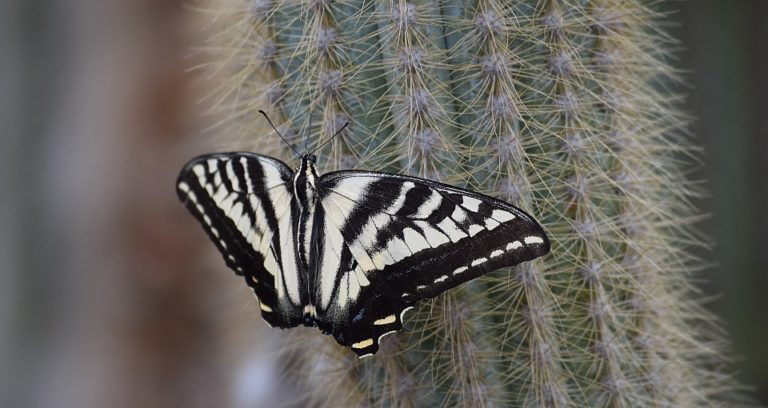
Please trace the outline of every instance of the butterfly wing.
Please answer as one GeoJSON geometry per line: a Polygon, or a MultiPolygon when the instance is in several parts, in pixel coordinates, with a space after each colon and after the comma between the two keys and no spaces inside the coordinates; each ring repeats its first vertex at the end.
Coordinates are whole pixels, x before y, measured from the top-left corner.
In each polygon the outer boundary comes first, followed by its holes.
{"type": "Polygon", "coordinates": [[[418,300],[434,297],[448,289],[493,270],[531,260],[547,253],[550,247],[548,239],[541,226],[522,210],[495,198],[420,178],[372,172],[343,171],[324,175],[319,182],[320,201],[318,206],[323,212],[324,248],[318,252],[317,273],[321,283],[318,287],[321,308],[328,326],[338,342],[353,349],[360,356],[377,352],[379,337],[402,327],[402,313],[418,300]]]}
{"type": "Polygon", "coordinates": [[[285,328],[295,326],[300,323],[302,298],[301,288],[305,287],[295,257],[293,228],[297,210],[291,186],[293,172],[281,161],[269,157],[248,153],[225,153],[200,156],[190,161],[180,173],[177,183],[177,191],[179,198],[200,223],[223,257],[227,266],[244,278],[259,299],[262,316],[271,326],[285,328]]]}

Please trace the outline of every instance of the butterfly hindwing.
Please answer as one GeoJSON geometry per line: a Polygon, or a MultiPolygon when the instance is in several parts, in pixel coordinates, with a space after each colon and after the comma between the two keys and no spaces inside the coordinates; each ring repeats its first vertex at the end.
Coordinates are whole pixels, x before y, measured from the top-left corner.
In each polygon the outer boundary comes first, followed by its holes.
{"type": "Polygon", "coordinates": [[[401,329],[401,313],[419,300],[433,297],[464,282],[501,267],[510,266],[542,256],[549,251],[549,242],[541,226],[523,211],[507,203],[484,195],[419,178],[372,172],[342,171],[321,176],[318,188],[323,216],[325,241],[333,240],[332,247],[319,252],[316,264],[320,281],[327,283],[319,287],[322,309],[333,328],[332,332],[340,343],[349,346],[360,355],[369,354],[378,349],[378,337],[390,331],[401,329]]]}
{"type": "Polygon", "coordinates": [[[292,172],[285,164],[275,159],[250,153],[208,154],[191,160],[182,171],[177,182],[177,192],[181,200],[203,227],[222,255],[228,267],[243,277],[259,299],[262,316],[272,326],[285,328],[295,326],[300,323],[301,316],[300,312],[302,279],[295,257],[292,221],[297,215],[297,209],[292,204],[292,172]]]}

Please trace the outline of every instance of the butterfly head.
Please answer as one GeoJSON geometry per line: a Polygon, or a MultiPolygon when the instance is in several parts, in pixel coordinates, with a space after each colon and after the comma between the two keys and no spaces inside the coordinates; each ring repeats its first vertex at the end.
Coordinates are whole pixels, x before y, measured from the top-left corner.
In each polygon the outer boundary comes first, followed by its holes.
{"type": "Polygon", "coordinates": [[[314,154],[310,153],[307,153],[302,156],[302,161],[307,161],[313,163],[311,164],[315,164],[317,159],[317,158],[314,154]]]}

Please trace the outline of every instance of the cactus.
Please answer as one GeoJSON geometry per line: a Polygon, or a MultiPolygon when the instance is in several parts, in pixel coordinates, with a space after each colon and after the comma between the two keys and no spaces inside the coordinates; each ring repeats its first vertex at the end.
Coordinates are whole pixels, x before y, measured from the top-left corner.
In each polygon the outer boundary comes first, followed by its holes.
{"type": "Polygon", "coordinates": [[[299,146],[316,147],[348,121],[349,126],[319,151],[319,167],[325,171],[351,167],[407,173],[477,190],[512,202],[541,220],[554,245],[547,258],[486,275],[420,305],[406,317],[405,330],[384,340],[375,358],[360,360],[315,330],[296,329],[283,333],[288,339],[277,354],[285,382],[296,388],[296,405],[390,406],[708,406],[741,402],[739,388],[728,375],[722,330],[704,307],[690,275],[703,265],[692,251],[706,242],[693,225],[700,216],[690,201],[701,192],[685,176],[699,154],[684,131],[688,118],[679,110],[678,73],[667,63],[674,41],[663,31],[657,0],[619,0],[331,1],[213,0],[202,9],[211,16],[210,38],[204,50],[214,57],[206,68],[217,84],[204,102],[221,120],[213,129],[231,151],[235,145],[291,161],[290,152],[255,112],[265,108],[286,137],[299,146]]]}

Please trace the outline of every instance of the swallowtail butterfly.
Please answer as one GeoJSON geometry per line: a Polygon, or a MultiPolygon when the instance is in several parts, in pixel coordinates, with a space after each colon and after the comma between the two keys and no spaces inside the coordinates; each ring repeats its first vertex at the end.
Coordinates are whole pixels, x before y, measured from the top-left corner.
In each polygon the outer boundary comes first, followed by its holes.
{"type": "Polygon", "coordinates": [[[258,298],[263,319],[272,327],[316,326],[361,357],[377,352],[381,336],[402,329],[403,314],[420,300],[433,297],[464,282],[494,270],[534,259],[547,253],[551,247],[543,229],[532,217],[512,205],[489,196],[416,177],[375,172],[347,170],[317,175],[314,154],[304,154],[295,172],[278,159],[252,153],[237,152],[204,155],[191,160],[180,173],[177,184],[178,197],[198,220],[223,256],[227,266],[243,277],[258,298]]]}

